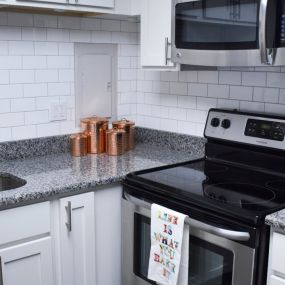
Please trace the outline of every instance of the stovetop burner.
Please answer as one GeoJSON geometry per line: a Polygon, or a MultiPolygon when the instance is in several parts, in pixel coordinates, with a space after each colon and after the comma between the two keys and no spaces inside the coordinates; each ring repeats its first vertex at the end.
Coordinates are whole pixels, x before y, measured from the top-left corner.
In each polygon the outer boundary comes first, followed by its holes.
{"type": "Polygon", "coordinates": [[[274,191],[285,191],[285,181],[284,179],[280,179],[278,180],[269,181],[266,183],[266,187],[268,187],[268,188],[273,190],[274,191]]]}
{"type": "Polygon", "coordinates": [[[204,189],[204,193],[208,198],[227,204],[236,204],[242,206],[246,204],[251,204],[255,205],[259,204],[263,204],[273,200],[276,196],[274,192],[267,188],[257,185],[253,184],[239,183],[216,183],[218,184],[205,185],[204,189]]]}

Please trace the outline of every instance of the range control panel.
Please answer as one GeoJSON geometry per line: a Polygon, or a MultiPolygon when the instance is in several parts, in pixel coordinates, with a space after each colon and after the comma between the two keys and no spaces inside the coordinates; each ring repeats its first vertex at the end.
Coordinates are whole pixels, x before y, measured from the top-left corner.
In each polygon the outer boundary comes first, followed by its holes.
{"type": "Polygon", "coordinates": [[[206,138],[211,138],[256,145],[285,150],[285,118],[280,118],[265,116],[261,114],[247,113],[218,109],[211,109],[209,112],[204,134],[206,138]]]}
{"type": "Polygon", "coordinates": [[[268,140],[284,141],[284,136],[285,124],[279,123],[281,122],[267,121],[263,120],[249,119],[246,126],[245,133],[246,136],[250,136],[252,137],[270,139],[268,140]]]}

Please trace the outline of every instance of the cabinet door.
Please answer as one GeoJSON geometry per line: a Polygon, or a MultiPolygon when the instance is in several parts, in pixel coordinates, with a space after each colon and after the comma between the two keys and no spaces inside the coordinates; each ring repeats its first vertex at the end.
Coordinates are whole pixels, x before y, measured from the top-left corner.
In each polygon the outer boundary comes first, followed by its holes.
{"type": "Polygon", "coordinates": [[[97,7],[114,8],[114,0],[75,0],[75,2],[77,5],[92,6],[97,7]]]}
{"type": "Polygon", "coordinates": [[[6,248],[0,250],[2,273],[3,282],[0,284],[7,285],[49,285],[54,284],[54,279],[52,259],[51,237],[41,239],[6,248]]]}
{"type": "Polygon", "coordinates": [[[141,7],[142,12],[141,17],[141,65],[145,67],[158,67],[165,68],[174,67],[174,64],[168,59],[171,54],[171,48],[170,44],[166,44],[171,42],[171,0],[142,0],[141,7]]]}
{"type": "Polygon", "coordinates": [[[94,192],[84,194],[60,199],[60,231],[61,263],[62,285],[96,285],[95,278],[95,236],[94,213],[94,192]]]}

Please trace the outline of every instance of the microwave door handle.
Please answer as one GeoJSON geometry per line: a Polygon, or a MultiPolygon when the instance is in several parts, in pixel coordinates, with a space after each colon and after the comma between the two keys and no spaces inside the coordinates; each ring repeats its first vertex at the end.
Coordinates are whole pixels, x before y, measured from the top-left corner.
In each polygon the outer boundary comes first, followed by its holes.
{"type": "Polygon", "coordinates": [[[261,63],[269,65],[273,65],[274,61],[274,50],[272,49],[268,49],[267,46],[267,36],[266,32],[267,24],[267,11],[269,0],[260,0],[259,22],[259,43],[260,47],[261,63]]]}
{"type": "MultiPolygon", "coordinates": [[[[186,217],[185,222],[187,224],[191,227],[193,227],[202,231],[213,234],[220,237],[233,240],[236,241],[248,241],[250,238],[250,234],[247,232],[233,231],[206,224],[197,220],[192,219],[188,217],[186,217]]],[[[135,205],[146,209],[151,210],[151,204],[143,200],[134,197],[126,193],[124,193],[125,199],[135,205]]]]}

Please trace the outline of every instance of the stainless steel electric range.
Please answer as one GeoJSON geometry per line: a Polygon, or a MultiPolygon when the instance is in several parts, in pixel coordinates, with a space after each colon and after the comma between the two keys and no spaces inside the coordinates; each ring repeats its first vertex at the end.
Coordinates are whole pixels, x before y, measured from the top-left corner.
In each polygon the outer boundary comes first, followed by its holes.
{"type": "Polygon", "coordinates": [[[150,247],[150,207],[153,202],[189,215],[190,233],[189,268],[189,285],[265,285],[266,281],[269,239],[269,227],[264,224],[265,216],[285,207],[285,118],[249,113],[216,109],[210,109],[204,134],[207,139],[204,159],[133,173],[127,176],[124,182],[123,217],[123,285],[142,285],[153,284],[147,277],[150,247]]]}

